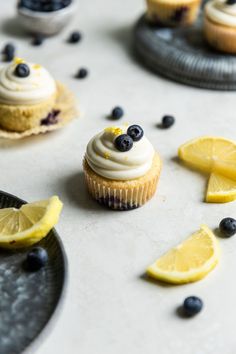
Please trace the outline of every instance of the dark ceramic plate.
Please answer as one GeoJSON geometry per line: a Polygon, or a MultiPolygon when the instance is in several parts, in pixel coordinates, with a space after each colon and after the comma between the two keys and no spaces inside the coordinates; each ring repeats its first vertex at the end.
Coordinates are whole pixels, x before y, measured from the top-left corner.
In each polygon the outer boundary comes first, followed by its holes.
{"type": "Polygon", "coordinates": [[[189,85],[204,88],[219,90],[236,90],[236,56],[230,55],[225,55],[211,49],[204,40],[202,30],[202,15],[200,15],[197,22],[191,27],[181,28],[172,28],[156,27],[149,25],[143,15],[137,23],[134,31],[135,41],[134,43],[136,51],[143,63],[159,74],[173,80],[189,85]]]}
{"type": "MultiPolygon", "coordinates": [[[[62,244],[54,228],[43,241],[38,244],[47,250],[49,257],[49,261],[46,267],[37,272],[32,273],[26,272],[22,266],[24,260],[29,249],[11,252],[9,251],[0,250],[0,354],[15,354],[22,353],[41,332],[52,316],[61,298],[64,287],[66,275],[66,259],[62,244]]],[[[0,208],[13,207],[19,208],[25,202],[12,195],[0,191],[0,208]]]]}

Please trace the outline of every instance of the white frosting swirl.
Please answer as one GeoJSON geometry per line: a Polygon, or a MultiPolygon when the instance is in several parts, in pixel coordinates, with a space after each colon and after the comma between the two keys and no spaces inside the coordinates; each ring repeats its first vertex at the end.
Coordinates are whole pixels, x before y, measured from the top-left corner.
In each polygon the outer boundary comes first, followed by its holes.
{"type": "Polygon", "coordinates": [[[226,0],[210,0],[205,6],[205,13],[210,20],[219,24],[226,26],[232,27],[236,27],[236,4],[231,5],[227,5],[226,0]]]}
{"type": "Polygon", "coordinates": [[[99,175],[112,180],[128,180],[140,177],[146,174],[150,169],[152,165],[154,154],[154,148],[145,136],[139,141],[134,143],[132,149],[126,152],[121,152],[117,150],[114,144],[114,141],[118,135],[127,133],[127,127],[123,126],[121,127],[116,127],[108,128],[91,139],[87,146],[86,159],[90,167],[99,175]]]}
{"type": "Polygon", "coordinates": [[[21,62],[16,60],[9,65],[0,69],[0,102],[3,103],[15,105],[27,105],[39,103],[51,97],[56,91],[56,85],[54,80],[48,72],[48,71],[41,66],[36,64],[27,63],[30,69],[30,76],[23,78],[17,77],[14,73],[16,66],[21,62]]]}

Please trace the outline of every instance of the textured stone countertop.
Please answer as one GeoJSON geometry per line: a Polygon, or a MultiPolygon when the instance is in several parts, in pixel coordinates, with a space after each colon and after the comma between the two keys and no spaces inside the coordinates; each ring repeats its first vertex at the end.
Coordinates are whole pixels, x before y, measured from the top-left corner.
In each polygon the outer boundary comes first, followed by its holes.
{"type": "Polygon", "coordinates": [[[47,40],[42,47],[30,46],[30,39],[17,30],[14,23],[14,0],[1,1],[0,22],[0,45],[10,40],[16,43],[18,55],[46,66],[55,77],[65,83],[74,91],[80,102],[82,116],[60,132],[15,142],[0,141],[1,189],[31,202],[57,193],[64,202],[64,210],[57,229],[64,243],[69,262],[69,280],[64,303],[57,316],[29,352],[37,354],[190,354],[233,354],[236,346],[235,326],[236,270],[236,238],[221,240],[222,258],[221,265],[204,280],[194,284],[182,286],[164,286],[144,279],[142,275],[147,265],[169,248],[185,238],[204,222],[214,229],[224,216],[235,216],[235,203],[210,205],[202,203],[206,182],[206,178],[179,165],[175,159],[178,146],[187,140],[205,134],[235,138],[235,93],[208,91],[179,85],[156,76],[140,65],[135,59],[132,52],[132,29],[136,19],[144,12],[145,6],[143,0],[80,0],[77,14],[68,28],[58,36],[47,40]],[[114,212],[103,209],[89,198],[84,188],[81,163],[88,138],[111,123],[105,117],[116,104],[123,106],[126,114],[123,120],[141,124],[149,138],[163,158],[163,168],[157,196],[144,207],[130,212],[114,212]],[[199,295],[204,301],[204,310],[196,318],[189,320],[179,318],[176,314],[176,309],[187,295],[199,295]],[[176,124],[167,131],[157,129],[156,125],[166,112],[176,116],[176,124]],[[83,30],[84,38],[80,44],[74,46],[66,43],[66,38],[72,29],[83,30]],[[77,80],[72,77],[82,65],[90,70],[90,76],[85,80],[77,80]]]}

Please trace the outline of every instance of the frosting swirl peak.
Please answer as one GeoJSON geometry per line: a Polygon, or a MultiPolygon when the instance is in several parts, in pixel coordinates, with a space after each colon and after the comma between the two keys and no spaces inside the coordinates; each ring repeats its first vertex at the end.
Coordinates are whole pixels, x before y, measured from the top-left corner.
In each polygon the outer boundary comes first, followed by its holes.
{"type": "Polygon", "coordinates": [[[225,0],[210,0],[205,6],[205,13],[209,19],[216,23],[226,26],[232,27],[236,27],[236,4],[230,4],[225,0]]]}
{"type": "Polygon", "coordinates": [[[109,179],[118,180],[128,180],[138,178],[144,175],[148,172],[152,165],[154,154],[154,148],[145,136],[140,140],[133,143],[132,149],[126,152],[122,152],[116,149],[114,142],[117,137],[122,134],[126,134],[128,127],[126,126],[120,126],[118,127],[111,127],[106,129],[91,139],[87,146],[87,149],[85,157],[90,167],[99,175],[109,179]]]}
{"type": "Polygon", "coordinates": [[[11,64],[7,66],[0,69],[0,102],[6,104],[19,105],[17,104],[25,105],[36,104],[41,102],[46,99],[50,98],[56,91],[56,85],[54,80],[51,76],[48,71],[41,66],[37,64],[27,63],[30,70],[30,74],[26,77],[18,77],[15,73],[16,66],[19,64],[24,63],[23,59],[16,58],[11,64]]]}

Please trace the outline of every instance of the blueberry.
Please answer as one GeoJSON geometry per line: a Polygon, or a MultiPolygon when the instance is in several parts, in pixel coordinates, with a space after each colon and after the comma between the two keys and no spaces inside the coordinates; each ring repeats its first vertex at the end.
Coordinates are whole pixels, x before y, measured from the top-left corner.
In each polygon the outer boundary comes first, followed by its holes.
{"type": "Polygon", "coordinates": [[[82,38],[82,36],[80,32],[76,31],[72,32],[69,38],[69,42],[72,43],[78,43],[82,38]]]}
{"type": "Polygon", "coordinates": [[[162,119],[162,127],[164,128],[168,128],[172,126],[175,122],[175,118],[174,117],[169,115],[165,115],[162,119]]]}
{"type": "Polygon", "coordinates": [[[27,254],[26,263],[27,269],[31,271],[36,271],[40,269],[45,266],[48,260],[48,255],[45,249],[41,247],[35,247],[27,254]]]}
{"type": "Polygon", "coordinates": [[[230,237],[236,234],[236,220],[232,218],[228,217],[226,218],[224,218],[220,223],[219,228],[222,234],[227,237],[230,237]]]}
{"type": "Polygon", "coordinates": [[[195,296],[189,296],[191,297],[187,297],[184,301],[183,306],[184,313],[188,316],[193,316],[197,314],[201,311],[203,307],[203,303],[201,299],[195,296]]]}
{"type": "Polygon", "coordinates": [[[32,41],[32,45],[37,46],[43,45],[42,44],[44,40],[44,37],[40,34],[36,34],[33,39],[32,41]]]}
{"type": "Polygon", "coordinates": [[[236,4],[236,0],[227,0],[226,3],[228,5],[232,5],[236,4]]]}
{"type": "Polygon", "coordinates": [[[30,70],[27,64],[22,63],[17,65],[14,72],[17,77],[24,78],[28,77],[30,74],[30,70]]]}
{"type": "Polygon", "coordinates": [[[84,68],[81,68],[78,72],[77,76],[76,77],[80,79],[83,79],[87,77],[88,75],[88,70],[84,68]]]}
{"type": "Polygon", "coordinates": [[[133,140],[133,141],[137,141],[141,140],[144,134],[144,132],[142,128],[138,125],[132,125],[128,128],[127,133],[133,140]]]}
{"type": "Polygon", "coordinates": [[[129,151],[133,146],[133,140],[130,136],[126,134],[121,134],[123,135],[119,135],[115,140],[115,146],[119,151],[124,152],[129,151]]]}
{"type": "Polygon", "coordinates": [[[124,110],[120,107],[118,106],[114,108],[111,113],[111,118],[115,119],[119,119],[123,117],[124,113],[124,110]]]}
{"type": "Polygon", "coordinates": [[[12,61],[14,59],[15,53],[15,46],[13,44],[9,43],[8,44],[7,43],[3,49],[2,53],[4,54],[4,60],[8,62],[12,61]]]}

